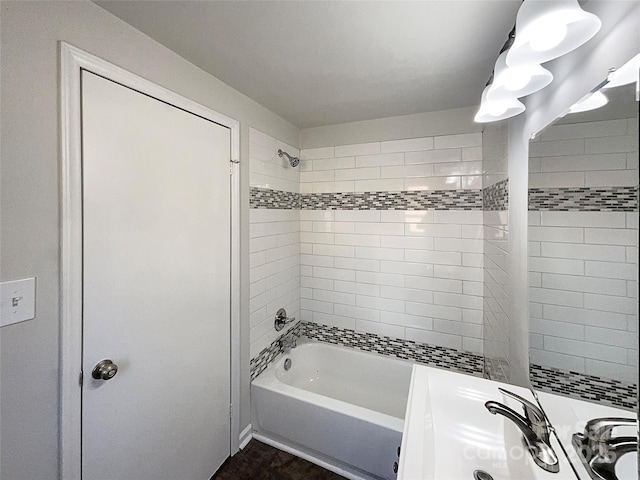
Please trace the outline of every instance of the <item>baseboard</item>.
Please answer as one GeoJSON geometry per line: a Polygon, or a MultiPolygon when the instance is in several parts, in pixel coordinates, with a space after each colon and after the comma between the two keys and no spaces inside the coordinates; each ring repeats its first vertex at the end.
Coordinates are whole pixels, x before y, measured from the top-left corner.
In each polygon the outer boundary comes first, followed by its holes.
{"type": "Polygon", "coordinates": [[[342,476],[350,480],[372,480],[372,478],[367,476],[363,476],[352,471],[346,470],[336,465],[316,457],[298,449],[264,436],[258,433],[253,433],[253,438],[261,442],[291,454],[315,464],[325,469],[342,476]]]}
{"type": "Polygon", "coordinates": [[[241,450],[245,448],[249,442],[253,437],[252,430],[252,425],[250,424],[240,433],[239,442],[239,449],[241,450]]]}

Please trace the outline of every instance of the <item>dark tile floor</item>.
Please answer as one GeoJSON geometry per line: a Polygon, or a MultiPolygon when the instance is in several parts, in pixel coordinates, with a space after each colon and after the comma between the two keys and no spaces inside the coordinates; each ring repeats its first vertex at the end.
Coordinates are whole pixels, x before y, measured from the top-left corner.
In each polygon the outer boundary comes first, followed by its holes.
{"type": "Polygon", "coordinates": [[[342,477],[307,461],[252,439],[247,446],[233,457],[229,458],[210,480],[344,480],[342,477]]]}

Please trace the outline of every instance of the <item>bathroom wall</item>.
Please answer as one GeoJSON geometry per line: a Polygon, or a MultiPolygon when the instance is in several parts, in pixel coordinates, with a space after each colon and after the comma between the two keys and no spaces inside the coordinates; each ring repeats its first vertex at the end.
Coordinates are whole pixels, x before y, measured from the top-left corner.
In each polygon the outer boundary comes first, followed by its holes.
{"type": "Polygon", "coordinates": [[[638,339],[637,266],[638,225],[637,198],[638,172],[638,121],[636,116],[629,118],[568,124],[572,117],[566,117],[563,122],[549,127],[530,143],[529,259],[531,363],[627,382],[637,382],[638,339]]]}
{"type": "Polygon", "coordinates": [[[274,327],[274,319],[278,308],[285,308],[288,316],[299,318],[300,294],[300,215],[296,199],[299,192],[299,169],[291,167],[287,160],[278,156],[277,151],[281,149],[293,156],[299,156],[298,149],[252,128],[250,132],[250,185],[251,189],[250,212],[250,357],[254,366],[256,357],[286,331],[277,332],[274,327]],[[293,201],[289,203],[277,204],[287,193],[293,201]]]}
{"type": "Polygon", "coordinates": [[[506,122],[487,124],[483,132],[483,226],[484,230],[483,263],[484,294],[483,311],[484,357],[485,376],[491,379],[506,382],[510,382],[510,334],[509,330],[510,316],[509,248],[508,239],[508,127],[506,122]]]}
{"type": "MultiPolygon", "coordinates": [[[[317,132],[302,131],[301,138],[324,138],[323,146],[307,149],[302,142],[300,179],[301,201],[300,224],[301,258],[301,318],[308,322],[395,339],[407,340],[477,353],[482,353],[482,135],[470,128],[466,133],[432,135],[423,125],[421,137],[403,138],[402,130],[394,130],[397,139],[375,141],[376,126],[366,135],[367,125],[355,129],[354,138],[370,140],[363,143],[332,144],[334,138],[349,142],[335,125],[333,136],[324,126],[317,132]]],[[[469,112],[457,112],[461,125],[468,122],[469,112]]]]}
{"type": "Polygon", "coordinates": [[[38,480],[57,478],[58,466],[59,377],[58,373],[59,345],[59,180],[59,88],[58,41],[65,41],[239,121],[241,125],[241,228],[244,235],[240,242],[243,286],[241,292],[241,347],[242,363],[240,421],[242,429],[250,422],[249,399],[249,207],[249,125],[296,146],[299,132],[297,128],[89,1],[53,2],[1,2],[1,111],[2,204],[0,253],[2,281],[37,276],[36,319],[0,329],[1,343],[1,477],[5,479],[38,480]]]}

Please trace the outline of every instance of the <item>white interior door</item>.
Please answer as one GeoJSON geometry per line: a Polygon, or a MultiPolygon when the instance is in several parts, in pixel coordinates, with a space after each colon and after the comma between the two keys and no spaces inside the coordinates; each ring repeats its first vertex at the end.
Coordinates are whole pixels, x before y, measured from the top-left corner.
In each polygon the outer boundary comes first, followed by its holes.
{"type": "Polygon", "coordinates": [[[83,285],[82,475],[84,480],[207,480],[230,454],[230,191],[229,170],[231,130],[86,71],[82,73],[83,285]],[[118,368],[117,374],[108,380],[92,378],[93,367],[103,359],[111,359],[118,368]]]}

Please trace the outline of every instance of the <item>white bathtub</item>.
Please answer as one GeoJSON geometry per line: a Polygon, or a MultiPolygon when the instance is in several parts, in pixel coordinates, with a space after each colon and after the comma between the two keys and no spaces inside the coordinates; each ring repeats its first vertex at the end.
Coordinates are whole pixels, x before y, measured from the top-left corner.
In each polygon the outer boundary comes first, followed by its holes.
{"type": "Polygon", "coordinates": [[[327,344],[311,342],[302,344],[276,360],[251,384],[251,398],[253,436],[259,440],[300,456],[351,479],[395,479],[393,465],[398,459],[397,450],[401,443],[404,419],[411,376],[411,362],[327,344]],[[285,359],[291,359],[292,365],[289,371],[284,370],[285,359]]]}

